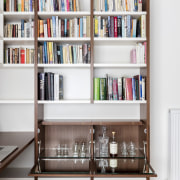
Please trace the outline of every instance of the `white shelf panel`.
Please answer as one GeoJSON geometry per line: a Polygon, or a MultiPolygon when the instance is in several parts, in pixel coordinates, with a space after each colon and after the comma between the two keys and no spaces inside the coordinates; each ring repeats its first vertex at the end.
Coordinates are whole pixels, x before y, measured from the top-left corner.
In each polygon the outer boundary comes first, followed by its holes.
{"type": "Polygon", "coordinates": [[[102,64],[96,64],[95,62],[94,67],[95,68],[145,68],[148,66],[145,64],[104,64],[100,63],[102,64]]]}
{"type": "Polygon", "coordinates": [[[127,38],[129,37],[125,38],[120,38],[116,37],[118,38],[110,37],[102,37],[104,38],[99,37],[95,37],[94,40],[96,42],[104,41],[108,41],[123,42],[142,42],[146,41],[146,38],[127,38]]]}
{"type": "Polygon", "coordinates": [[[90,68],[90,64],[38,64],[38,67],[43,68],[90,68]]]}
{"type": "Polygon", "coordinates": [[[96,11],[95,10],[94,15],[103,16],[111,16],[115,15],[113,16],[124,15],[131,15],[136,16],[145,15],[148,13],[144,11],[145,12],[127,12],[129,11],[125,12],[120,11],[118,12],[104,12],[96,11]]]}
{"type": "Polygon", "coordinates": [[[124,100],[119,101],[121,100],[110,100],[112,101],[106,100],[100,100],[98,101],[94,101],[94,104],[145,104],[148,102],[145,100],[138,100],[134,101],[130,100],[132,101],[124,100]]]}
{"type": "Polygon", "coordinates": [[[46,18],[52,16],[67,16],[65,17],[72,16],[88,16],[89,15],[90,17],[90,12],[86,11],[71,12],[60,12],[56,11],[58,12],[38,12],[38,16],[42,18],[46,18]]]}
{"type": "Polygon", "coordinates": [[[55,101],[51,101],[45,100],[47,101],[38,101],[38,104],[90,104],[90,100],[63,100],[55,101]]]}
{"type": "Polygon", "coordinates": [[[1,66],[0,67],[7,68],[33,68],[34,66],[34,64],[4,64],[1,66]]]}
{"type": "Polygon", "coordinates": [[[23,16],[30,15],[34,15],[34,12],[3,12],[3,15],[6,16],[16,16],[14,15],[19,16],[23,16]]]}
{"type": "Polygon", "coordinates": [[[3,38],[4,41],[13,41],[11,42],[16,41],[14,42],[18,41],[16,42],[29,41],[34,41],[34,38],[3,38]]]}
{"type": "Polygon", "coordinates": [[[44,41],[52,41],[57,42],[61,41],[64,42],[75,41],[78,42],[76,41],[80,42],[85,41],[90,41],[90,38],[79,38],[73,37],[75,38],[71,37],[57,37],[53,38],[38,38],[38,40],[39,42],[44,41]]]}
{"type": "Polygon", "coordinates": [[[34,102],[34,100],[0,100],[0,104],[33,104],[34,102]]]}

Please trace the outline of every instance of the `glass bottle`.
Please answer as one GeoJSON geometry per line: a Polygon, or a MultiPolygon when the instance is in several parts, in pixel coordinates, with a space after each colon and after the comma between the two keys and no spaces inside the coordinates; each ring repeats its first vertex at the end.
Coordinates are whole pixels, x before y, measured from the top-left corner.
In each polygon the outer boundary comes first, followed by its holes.
{"type": "Polygon", "coordinates": [[[103,135],[99,137],[99,153],[100,157],[108,157],[108,150],[109,138],[106,134],[106,128],[104,125],[102,128],[102,133],[103,135]]]}
{"type": "Polygon", "coordinates": [[[118,153],[118,143],[116,141],[115,137],[115,133],[113,130],[112,135],[112,141],[110,143],[110,156],[113,157],[117,157],[118,153]]]}

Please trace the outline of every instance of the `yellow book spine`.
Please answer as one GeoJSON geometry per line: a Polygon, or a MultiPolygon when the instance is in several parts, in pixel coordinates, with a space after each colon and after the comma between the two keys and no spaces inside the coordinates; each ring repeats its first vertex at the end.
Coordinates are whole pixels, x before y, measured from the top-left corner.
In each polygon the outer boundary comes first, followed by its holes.
{"type": "Polygon", "coordinates": [[[94,20],[95,26],[94,31],[95,29],[95,37],[98,37],[98,20],[97,15],[94,20]]]}

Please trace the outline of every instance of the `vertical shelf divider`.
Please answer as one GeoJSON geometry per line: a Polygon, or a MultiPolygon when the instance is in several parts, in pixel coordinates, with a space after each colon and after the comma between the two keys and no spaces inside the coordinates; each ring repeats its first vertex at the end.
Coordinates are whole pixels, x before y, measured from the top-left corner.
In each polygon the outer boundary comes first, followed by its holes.
{"type": "Polygon", "coordinates": [[[90,99],[91,103],[94,103],[94,87],[93,83],[94,73],[94,30],[93,25],[94,27],[93,23],[94,15],[93,7],[94,9],[94,0],[90,0],[90,5],[91,3],[90,8],[91,8],[90,11],[90,37],[91,41],[90,39],[91,49],[91,59],[90,74],[90,88],[91,86],[90,95],[90,99]]]}

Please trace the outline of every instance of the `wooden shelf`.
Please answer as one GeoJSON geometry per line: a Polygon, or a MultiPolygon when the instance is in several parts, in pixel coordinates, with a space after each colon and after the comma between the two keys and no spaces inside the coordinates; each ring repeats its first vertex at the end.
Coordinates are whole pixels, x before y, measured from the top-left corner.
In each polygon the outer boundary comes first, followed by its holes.
{"type": "Polygon", "coordinates": [[[98,63],[100,64],[96,63],[94,64],[94,68],[145,68],[148,66],[145,64],[108,64],[98,63]]]}
{"type": "Polygon", "coordinates": [[[90,64],[38,64],[38,67],[43,68],[90,68],[90,64]]]}
{"type": "Polygon", "coordinates": [[[144,11],[142,12],[132,12],[128,11],[124,12],[123,11],[115,12],[106,12],[94,11],[94,15],[99,16],[114,16],[123,15],[127,15],[138,16],[145,15],[148,13],[144,11]]]}
{"type": "Polygon", "coordinates": [[[0,172],[21,153],[22,153],[24,149],[25,149],[33,142],[34,138],[34,133],[32,132],[0,132],[0,145],[6,146],[7,145],[12,146],[10,145],[16,146],[19,148],[16,150],[11,154],[4,160],[0,164],[0,172]]]}

